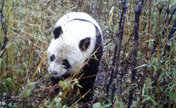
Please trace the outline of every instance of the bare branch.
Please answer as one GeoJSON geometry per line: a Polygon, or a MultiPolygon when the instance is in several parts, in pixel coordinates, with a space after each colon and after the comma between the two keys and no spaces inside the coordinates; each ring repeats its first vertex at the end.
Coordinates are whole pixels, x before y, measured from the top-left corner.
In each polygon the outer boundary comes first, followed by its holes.
{"type": "MultiPolygon", "coordinates": [[[[143,4],[143,0],[140,0],[140,1],[137,8],[136,7],[135,14],[135,20],[134,35],[134,42],[133,57],[132,72],[131,80],[131,84],[132,86],[135,82],[135,77],[136,73],[137,69],[136,71],[137,61],[137,55],[139,44],[138,40],[139,36],[139,21],[140,23],[139,17],[140,17],[143,4]]],[[[133,89],[130,90],[129,99],[128,108],[130,108],[131,104],[132,104],[133,96],[133,89]]]]}

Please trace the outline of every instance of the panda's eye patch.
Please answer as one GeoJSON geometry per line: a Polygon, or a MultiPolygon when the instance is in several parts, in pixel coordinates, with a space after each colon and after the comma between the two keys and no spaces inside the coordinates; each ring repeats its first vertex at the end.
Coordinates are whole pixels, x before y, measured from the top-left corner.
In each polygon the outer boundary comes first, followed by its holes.
{"type": "Polygon", "coordinates": [[[50,61],[54,61],[55,57],[54,53],[51,57],[50,55],[50,61]]]}
{"type": "Polygon", "coordinates": [[[86,38],[81,40],[79,44],[79,47],[81,51],[86,51],[88,48],[90,44],[91,38],[90,37],[86,37],[86,38]]]}
{"type": "Polygon", "coordinates": [[[57,27],[56,27],[53,32],[54,33],[54,37],[55,39],[59,38],[59,36],[63,33],[62,28],[61,26],[57,27]]]}
{"type": "Polygon", "coordinates": [[[66,66],[63,68],[69,69],[71,66],[68,61],[69,60],[65,59],[62,61],[62,65],[66,66]]]}

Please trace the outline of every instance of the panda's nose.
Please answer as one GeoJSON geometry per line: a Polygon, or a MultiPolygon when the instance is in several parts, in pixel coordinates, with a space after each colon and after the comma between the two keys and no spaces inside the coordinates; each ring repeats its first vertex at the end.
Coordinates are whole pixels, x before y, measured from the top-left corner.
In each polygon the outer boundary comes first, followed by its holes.
{"type": "Polygon", "coordinates": [[[49,73],[52,75],[57,75],[57,71],[52,69],[51,66],[51,64],[48,68],[49,73]]]}
{"type": "Polygon", "coordinates": [[[57,71],[50,69],[49,68],[49,73],[52,75],[57,75],[58,74],[57,71]]]}

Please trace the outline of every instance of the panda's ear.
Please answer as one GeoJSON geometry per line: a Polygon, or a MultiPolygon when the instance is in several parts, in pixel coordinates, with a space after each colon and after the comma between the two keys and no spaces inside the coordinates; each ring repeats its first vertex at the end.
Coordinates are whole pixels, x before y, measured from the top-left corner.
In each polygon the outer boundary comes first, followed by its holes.
{"type": "Polygon", "coordinates": [[[56,39],[63,33],[62,28],[63,27],[59,26],[55,28],[53,32],[54,36],[55,40],[56,39]]]}
{"type": "Polygon", "coordinates": [[[79,47],[81,51],[86,51],[90,44],[91,38],[90,37],[86,37],[86,38],[81,40],[79,44],[79,47]]]}

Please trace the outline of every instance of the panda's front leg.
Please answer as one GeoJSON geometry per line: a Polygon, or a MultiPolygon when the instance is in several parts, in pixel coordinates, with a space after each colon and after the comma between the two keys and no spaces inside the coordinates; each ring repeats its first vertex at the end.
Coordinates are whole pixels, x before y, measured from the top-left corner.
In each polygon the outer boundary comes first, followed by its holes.
{"type": "Polygon", "coordinates": [[[57,77],[51,77],[52,85],[59,84],[57,83],[61,80],[60,79],[59,77],[55,78],[57,77]]]}
{"type": "Polygon", "coordinates": [[[82,99],[84,103],[89,101],[93,99],[93,93],[94,89],[93,91],[94,82],[96,77],[91,77],[89,78],[82,79],[80,80],[80,84],[83,88],[80,89],[80,91],[82,96],[85,95],[83,99],[82,99]],[[88,93],[87,93],[90,89],[91,91],[88,93]]]}

